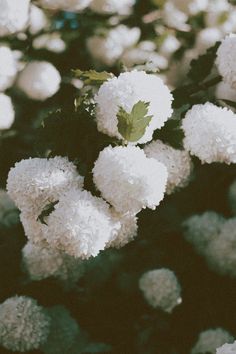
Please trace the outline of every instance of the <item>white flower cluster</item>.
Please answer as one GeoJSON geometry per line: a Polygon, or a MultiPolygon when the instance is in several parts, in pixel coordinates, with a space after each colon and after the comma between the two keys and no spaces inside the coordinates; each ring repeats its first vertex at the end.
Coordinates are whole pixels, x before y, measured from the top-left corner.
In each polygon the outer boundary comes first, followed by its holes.
{"type": "Polygon", "coordinates": [[[135,104],[139,101],[149,102],[148,115],[152,116],[150,123],[146,129],[145,133],[141,139],[136,143],[145,143],[151,140],[154,130],[160,129],[172,114],[172,110],[171,106],[173,98],[167,86],[163,83],[161,79],[155,75],[147,74],[143,71],[139,72],[135,70],[134,71],[120,74],[118,78],[114,77],[103,84],[95,97],[95,101],[97,105],[97,122],[98,130],[110,136],[114,136],[122,140],[122,138],[118,131],[118,123],[117,114],[121,106],[125,111],[130,112],[135,104]]]}
{"type": "Polygon", "coordinates": [[[12,125],[15,119],[15,111],[13,106],[12,101],[10,97],[2,93],[0,93],[0,130],[2,130],[9,129],[12,125]]]}
{"type": "MultiPolygon", "coordinates": [[[[216,349],[226,342],[229,343],[233,342],[234,340],[233,336],[227,331],[225,329],[219,328],[215,328],[217,329],[209,329],[204,331],[200,333],[197,341],[191,351],[191,354],[196,354],[205,353],[214,354],[216,353],[216,349]]],[[[229,354],[228,352],[224,354],[229,354]]]]}
{"type": "Polygon", "coordinates": [[[112,14],[127,15],[131,13],[133,5],[135,4],[135,0],[118,0],[120,1],[114,0],[92,0],[92,3],[90,4],[90,8],[95,12],[102,14],[112,14]]]}
{"type": "Polygon", "coordinates": [[[207,9],[208,1],[209,0],[170,0],[179,10],[189,15],[194,15],[198,13],[207,9]]]}
{"type": "Polygon", "coordinates": [[[42,307],[38,305],[35,300],[24,296],[16,296],[8,299],[0,305],[0,344],[7,349],[17,352],[24,352],[29,350],[38,349],[46,340],[49,333],[50,325],[50,318],[42,307]]]}
{"type": "Polygon", "coordinates": [[[182,303],[181,294],[181,288],[179,283],[175,275],[171,270],[163,268],[164,269],[158,269],[146,272],[141,277],[139,281],[139,287],[149,305],[155,308],[160,308],[165,311],[170,313],[178,305],[182,303]]]}
{"type": "Polygon", "coordinates": [[[204,104],[194,105],[187,113],[182,122],[182,126],[185,134],[184,143],[185,149],[193,155],[197,156],[201,161],[203,163],[223,162],[228,164],[236,162],[236,115],[230,110],[225,107],[224,108],[216,106],[213,104],[208,102],[204,104]]]}
{"type": "Polygon", "coordinates": [[[217,347],[216,354],[232,354],[236,353],[236,341],[232,344],[225,344],[222,346],[218,348],[217,347]]]}
{"type": "Polygon", "coordinates": [[[8,46],[4,45],[0,45],[0,91],[3,91],[11,87],[16,77],[18,69],[18,65],[14,53],[8,46]]]}
{"type": "Polygon", "coordinates": [[[33,42],[33,47],[36,49],[46,49],[50,51],[55,53],[59,53],[63,52],[66,48],[66,44],[62,38],[61,39],[61,34],[58,32],[52,32],[54,33],[47,34],[43,34],[35,38],[33,42]]]}
{"type": "Polygon", "coordinates": [[[0,5],[1,10],[0,13],[0,37],[5,36],[12,34],[13,34],[22,30],[25,28],[28,20],[30,0],[1,0],[0,5]]]}
{"type": "Polygon", "coordinates": [[[219,72],[222,76],[224,81],[229,84],[232,88],[236,89],[236,58],[235,54],[236,44],[236,35],[234,34],[230,34],[224,39],[218,49],[217,54],[216,64],[218,68],[219,72]]]}
{"type": "Polygon", "coordinates": [[[66,0],[68,1],[60,0],[39,0],[39,5],[47,9],[54,10],[60,10],[65,11],[78,12],[88,7],[92,0],[66,0]]]}

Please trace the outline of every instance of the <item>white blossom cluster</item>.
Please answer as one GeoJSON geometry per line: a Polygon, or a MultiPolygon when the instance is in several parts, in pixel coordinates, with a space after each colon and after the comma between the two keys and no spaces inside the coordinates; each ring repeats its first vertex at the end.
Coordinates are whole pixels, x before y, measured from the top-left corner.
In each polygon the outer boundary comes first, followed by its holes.
{"type": "MultiPolygon", "coordinates": [[[[214,354],[216,353],[216,349],[225,343],[231,343],[234,341],[234,337],[227,331],[224,329],[220,328],[216,328],[214,329],[209,329],[204,331],[200,333],[197,341],[191,351],[191,354],[196,354],[205,353],[214,354]]],[[[228,352],[225,354],[229,354],[228,352]]]]}
{"type": "Polygon", "coordinates": [[[216,64],[218,68],[219,72],[222,76],[224,81],[229,84],[232,88],[236,89],[236,66],[235,61],[236,35],[231,33],[221,42],[221,44],[218,49],[217,54],[216,64]]]}
{"type": "Polygon", "coordinates": [[[43,7],[47,9],[56,10],[69,11],[73,12],[77,12],[82,10],[86,8],[91,2],[91,0],[66,0],[68,1],[60,0],[39,0],[39,4],[43,7]]]}
{"type": "Polygon", "coordinates": [[[218,348],[217,347],[216,354],[234,354],[236,351],[236,340],[234,343],[230,344],[225,344],[222,346],[218,348]]]}
{"type": "Polygon", "coordinates": [[[102,14],[111,14],[128,15],[131,13],[133,5],[135,4],[135,0],[119,0],[121,1],[113,0],[92,0],[90,7],[93,11],[102,14]]]}
{"type": "Polygon", "coordinates": [[[0,7],[1,7],[0,18],[0,37],[6,36],[20,31],[24,29],[26,26],[28,19],[30,0],[20,0],[22,1],[14,0],[1,0],[0,7]]]}

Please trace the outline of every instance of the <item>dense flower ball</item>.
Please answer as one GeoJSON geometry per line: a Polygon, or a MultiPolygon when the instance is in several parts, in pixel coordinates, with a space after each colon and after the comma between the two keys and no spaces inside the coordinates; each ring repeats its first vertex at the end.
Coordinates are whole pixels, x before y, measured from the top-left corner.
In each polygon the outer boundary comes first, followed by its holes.
{"type": "Polygon", "coordinates": [[[13,123],[15,119],[15,111],[13,106],[12,101],[10,97],[4,94],[0,93],[0,130],[9,129],[13,123]]]}
{"type": "Polygon", "coordinates": [[[31,99],[43,101],[52,96],[59,90],[61,79],[60,73],[58,71],[51,63],[44,61],[33,61],[28,63],[19,76],[18,81],[18,87],[31,99]]]}
{"type": "Polygon", "coordinates": [[[112,216],[107,203],[100,198],[94,197],[87,191],[74,190],[70,190],[59,199],[59,203],[55,206],[55,210],[47,217],[46,238],[51,247],[63,251],[69,255],[78,258],[88,258],[92,256],[97,256],[100,251],[104,249],[106,245],[117,233],[121,226],[112,216]]]}
{"type": "Polygon", "coordinates": [[[92,3],[90,4],[90,8],[94,11],[98,13],[105,14],[110,14],[114,13],[122,15],[126,15],[130,13],[134,4],[135,4],[135,0],[118,0],[120,1],[114,0],[92,0],[92,3]]]}
{"type": "Polygon", "coordinates": [[[218,348],[217,347],[216,354],[232,354],[236,353],[236,341],[232,344],[225,344],[222,346],[218,348]]]}
{"type": "Polygon", "coordinates": [[[196,48],[199,54],[203,54],[209,48],[215,45],[216,42],[221,40],[223,35],[222,36],[222,32],[219,29],[215,28],[205,28],[198,33],[196,41],[196,48]]]}
{"type": "Polygon", "coordinates": [[[129,213],[122,215],[117,213],[113,211],[113,215],[116,220],[121,223],[121,227],[116,236],[108,242],[107,247],[107,248],[111,247],[116,248],[120,248],[124,246],[128,243],[132,241],[137,235],[138,228],[137,221],[137,217],[129,213]]]}
{"type": "Polygon", "coordinates": [[[17,32],[23,30],[26,25],[28,19],[29,11],[29,6],[30,0],[1,0],[0,3],[0,10],[1,8],[0,17],[0,37],[2,36],[6,36],[17,32]]]}
{"type": "Polygon", "coordinates": [[[53,10],[59,10],[75,12],[80,11],[87,7],[90,4],[91,0],[66,0],[68,1],[60,0],[39,0],[39,4],[43,7],[53,10]]]}
{"type": "Polygon", "coordinates": [[[17,62],[15,58],[14,53],[10,48],[4,45],[0,45],[0,91],[3,91],[11,87],[15,79],[17,72],[17,62]]]}
{"type": "Polygon", "coordinates": [[[0,190],[0,224],[4,225],[4,226],[8,227],[15,224],[19,222],[19,214],[14,203],[9,197],[6,191],[1,189],[0,190]]]}
{"type": "Polygon", "coordinates": [[[236,35],[234,34],[230,34],[223,40],[217,51],[217,55],[216,64],[218,68],[219,72],[222,76],[224,81],[230,85],[231,87],[236,88],[236,54],[235,56],[236,50],[236,35]]]}
{"type": "Polygon", "coordinates": [[[16,296],[8,299],[0,305],[0,344],[7,349],[18,352],[24,352],[29,350],[38,349],[46,340],[49,333],[50,323],[50,319],[42,307],[38,305],[34,299],[23,296],[16,296]]]}
{"type": "Polygon", "coordinates": [[[48,203],[57,201],[60,195],[73,187],[83,187],[83,178],[78,173],[75,165],[69,161],[66,157],[55,157],[50,159],[42,158],[31,158],[17,162],[13,168],[11,168],[8,176],[7,185],[8,193],[15,202],[19,209],[28,209],[32,212],[32,208],[40,213],[39,209],[44,207],[48,203]]]}
{"type": "Polygon", "coordinates": [[[33,43],[33,47],[36,49],[42,49],[44,48],[50,51],[55,53],[59,53],[63,52],[66,48],[66,44],[62,38],[61,39],[61,34],[58,32],[55,32],[48,34],[49,33],[43,34],[34,39],[33,43]]]}
{"type": "Polygon", "coordinates": [[[171,106],[173,98],[167,86],[163,83],[161,79],[155,75],[151,74],[147,74],[143,71],[133,71],[120,74],[118,78],[114,77],[103,84],[95,97],[95,101],[97,104],[97,122],[98,130],[110,136],[114,136],[120,139],[122,138],[118,130],[118,123],[117,114],[121,106],[125,111],[130,112],[135,104],[141,101],[150,103],[147,114],[153,116],[142,138],[138,140],[138,143],[145,143],[151,140],[154,130],[161,128],[167,120],[172,115],[172,110],[171,106]]]}
{"type": "Polygon", "coordinates": [[[147,207],[153,209],[157,207],[164,196],[167,180],[167,171],[165,166],[153,159],[147,158],[143,150],[137,147],[127,146],[129,147],[117,147],[113,148],[110,146],[101,151],[93,169],[93,179],[96,186],[100,191],[104,199],[114,206],[117,212],[124,213],[129,212],[134,214],[147,207]]]}
{"type": "Polygon", "coordinates": [[[183,121],[182,126],[185,134],[184,143],[185,149],[189,151],[193,155],[197,156],[201,161],[203,163],[223,162],[228,164],[236,162],[236,115],[230,110],[225,107],[224,108],[216,106],[208,102],[206,103],[193,106],[187,113],[183,121]]]}
{"type": "Polygon", "coordinates": [[[166,166],[168,173],[167,187],[166,192],[169,194],[173,192],[176,188],[181,187],[185,187],[188,183],[190,179],[190,176],[192,168],[191,158],[187,152],[183,150],[179,150],[175,149],[159,140],[157,140],[152,142],[144,148],[145,153],[148,158],[153,158],[162,163],[166,166]]]}
{"type": "Polygon", "coordinates": [[[143,293],[146,300],[152,307],[156,308],[160,308],[165,311],[170,313],[178,305],[182,302],[181,295],[181,288],[177,279],[175,275],[171,270],[163,268],[146,272],[141,277],[139,281],[139,287],[143,293]]]}
{"type": "Polygon", "coordinates": [[[198,354],[203,353],[215,354],[218,347],[227,342],[229,342],[227,343],[233,342],[234,339],[231,334],[227,331],[221,328],[217,328],[215,329],[209,329],[202,332],[201,332],[195,345],[191,350],[191,354],[198,354]]]}
{"type": "Polygon", "coordinates": [[[30,33],[33,35],[37,34],[39,32],[44,29],[49,25],[49,21],[45,14],[43,10],[36,6],[32,4],[30,8],[29,24],[28,28],[30,33]]]}

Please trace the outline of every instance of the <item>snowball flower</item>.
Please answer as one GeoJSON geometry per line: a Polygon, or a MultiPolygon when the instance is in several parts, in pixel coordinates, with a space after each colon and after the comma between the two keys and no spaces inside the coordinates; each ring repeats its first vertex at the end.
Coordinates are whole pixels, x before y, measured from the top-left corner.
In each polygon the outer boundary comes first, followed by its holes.
{"type": "Polygon", "coordinates": [[[97,115],[96,115],[98,130],[106,134],[122,139],[122,137],[118,131],[118,123],[117,114],[121,106],[125,111],[130,112],[135,104],[140,101],[149,102],[148,115],[153,117],[152,118],[142,138],[140,138],[136,143],[145,143],[151,140],[153,135],[154,130],[161,128],[167,120],[172,115],[172,110],[171,106],[173,98],[168,88],[158,76],[151,74],[147,74],[143,71],[133,71],[120,74],[118,78],[116,77],[110,79],[103,84],[95,97],[95,101],[97,105],[97,115]]]}
{"type": "Polygon", "coordinates": [[[216,354],[235,354],[236,352],[236,341],[232,344],[225,344],[217,349],[216,352],[216,354]]]}
{"type": "Polygon", "coordinates": [[[11,87],[15,79],[17,72],[17,62],[15,59],[14,52],[8,47],[4,45],[0,45],[0,91],[3,91],[11,87]]]}
{"type": "Polygon", "coordinates": [[[147,208],[155,209],[163,198],[166,187],[167,177],[167,171],[165,166],[153,159],[147,158],[144,152],[140,148],[131,146],[123,147],[119,146],[114,148],[110,146],[101,151],[93,169],[93,179],[96,186],[100,191],[104,199],[114,206],[117,212],[124,213],[129,212],[134,214],[139,212],[143,208],[147,208]]]}
{"type": "Polygon", "coordinates": [[[90,5],[91,0],[46,0],[39,0],[39,4],[47,9],[54,10],[60,10],[65,11],[78,12],[84,9],[90,5]]]}
{"type": "Polygon", "coordinates": [[[206,103],[193,106],[187,113],[182,122],[182,127],[185,134],[184,143],[185,149],[193,155],[197,156],[201,161],[203,163],[223,162],[228,164],[236,162],[236,115],[229,109],[216,106],[208,102],[206,103]]]}
{"type": "Polygon", "coordinates": [[[188,16],[183,12],[178,9],[173,2],[169,1],[165,1],[164,7],[162,15],[164,23],[171,28],[174,28],[181,31],[190,31],[190,26],[186,23],[188,19],[188,16]]]}
{"type": "Polygon", "coordinates": [[[30,158],[16,163],[14,167],[10,169],[7,182],[7,189],[10,196],[15,202],[18,208],[25,211],[28,209],[31,213],[35,209],[38,213],[37,217],[44,207],[49,203],[57,201],[61,194],[74,187],[78,187],[82,188],[83,184],[83,177],[80,176],[77,171],[76,166],[65,157],[60,157],[56,157],[47,159],[45,158],[30,158]]]}
{"type": "Polygon", "coordinates": [[[47,27],[49,23],[48,19],[45,14],[43,10],[36,6],[32,4],[30,8],[29,25],[28,29],[31,34],[34,35],[41,31],[47,27]]]}
{"type": "Polygon", "coordinates": [[[217,53],[216,64],[220,74],[223,78],[224,81],[229,84],[232,88],[236,89],[236,36],[235,34],[231,34],[227,36],[226,36],[224,40],[221,43],[217,51],[217,53]]]}
{"type": "Polygon", "coordinates": [[[208,5],[208,0],[171,0],[172,2],[179,10],[184,12],[188,14],[189,15],[195,15],[200,12],[206,10],[206,9],[208,5]]]}
{"type": "Polygon", "coordinates": [[[217,28],[206,28],[202,30],[197,34],[196,44],[196,48],[199,54],[203,54],[209,48],[213,46],[219,41],[222,39],[222,35],[221,31],[217,28]]]}
{"type": "Polygon", "coordinates": [[[94,59],[108,66],[114,65],[116,61],[120,58],[126,49],[131,47],[135,45],[138,41],[140,37],[141,33],[140,29],[138,27],[130,28],[124,25],[119,25],[116,27],[111,29],[104,35],[95,34],[95,35],[87,39],[87,47],[94,59]]]}
{"type": "Polygon", "coordinates": [[[221,328],[218,328],[214,329],[209,329],[202,332],[201,332],[195,345],[191,350],[191,354],[207,353],[211,354],[215,354],[217,348],[223,344],[227,342],[233,342],[234,339],[231,334],[227,331],[221,328]]]}
{"type": "Polygon", "coordinates": [[[135,4],[135,0],[118,0],[120,1],[114,0],[92,0],[92,3],[90,4],[90,8],[95,12],[102,14],[113,14],[126,15],[130,14],[131,11],[134,4],[135,4]]]}
{"type": "Polygon", "coordinates": [[[18,212],[14,203],[9,197],[6,191],[1,189],[0,190],[0,224],[1,224],[8,227],[17,223],[18,223],[19,219],[18,212]]]}
{"type": "Polygon", "coordinates": [[[100,251],[104,249],[108,241],[113,238],[120,229],[120,225],[112,216],[107,203],[100,198],[94,197],[88,191],[70,190],[59,199],[59,203],[55,206],[55,210],[48,216],[47,221],[48,226],[44,225],[46,230],[45,233],[47,241],[52,248],[63,251],[69,255],[78,258],[88,258],[92,256],[97,256],[100,251]]]}
{"type": "Polygon", "coordinates": [[[41,35],[34,39],[33,43],[33,47],[36,49],[40,49],[44,48],[52,52],[59,53],[63,52],[66,48],[66,44],[62,39],[60,33],[56,32],[53,33],[41,35]]]}
{"type": "Polygon", "coordinates": [[[0,305],[0,344],[9,350],[20,352],[37,349],[45,342],[49,333],[50,319],[42,307],[38,305],[34,299],[23,296],[15,296],[8,299],[0,305]]]}
{"type": "Polygon", "coordinates": [[[139,281],[139,287],[149,305],[155,308],[160,308],[164,311],[168,312],[172,312],[174,308],[182,302],[181,295],[181,288],[177,279],[175,275],[172,271],[168,269],[163,268],[161,269],[152,270],[147,272],[142,275],[139,281]]]}
{"type": "Polygon", "coordinates": [[[31,99],[43,101],[52,96],[59,90],[61,79],[60,73],[58,71],[51,63],[44,61],[33,61],[28,63],[20,74],[18,80],[18,87],[31,99]]]}
{"type": "Polygon", "coordinates": [[[0,0],[0,10],[1,8],[0,17],[0,37],[10,35],[15,33],[24,29],[28,20],[29,10],[29,6],[30,0],[0,0]]]}
{"type": "Polygon", "coordinates": [[[8,96],[2,93],[0,93],[0,130],[2,130],[9,129],[12,125],[15,119],[15,113],[11,98],[8,96]]]}
{"type": "Polygon", "coordinates": [[[162,163],[166,166],[168,172],[168,176],[166,192],[170,194],[177,188],[181,187],[185,187],[188,183],[192,168],[191,158],[187,152],[183,150],[179,150],[175,149],[159,140],[157,140],[152,142],[144,148],[145,155],[149,158],[153,158],[162,163]]]}

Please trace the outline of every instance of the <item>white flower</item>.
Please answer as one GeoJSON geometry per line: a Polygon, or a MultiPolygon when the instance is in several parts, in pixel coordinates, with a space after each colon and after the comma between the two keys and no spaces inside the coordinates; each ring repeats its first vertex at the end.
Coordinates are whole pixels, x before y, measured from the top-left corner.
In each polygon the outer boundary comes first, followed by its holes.
{"type": "Polygon", "coordinates": [[[190,156],[187,152],[183,150],[179,150],[175,149],[159,140],[157,140],[150,143],[149,145],[145,146],[144,151],[148,158],[153,158],[162,163],[166,166],[168,173],[167,187],[166,191],[169,195],[177,188],[181,187],[185,187],[189,182],[192,169],[192,165],[190,156]]]}
{"type": "Polygon", "coordinates": [[[41,246],[28,242],[22,250],[23,261],[23,265],[27,272],[31,280],[39,280],[44,279],[51,276],[62,280],[71,283],[75,283],[84,273],[85,268],[83,262],[62,252],[58,251],[47,246],[41,246]]]}
{"type": "Polygon", "coordinates": [[[84,9],[89,6],[89,5],[92,0],[47,0],[39,0],[39,4],[47,9],[56,10],[69,11],[74,12],[78,12],[84,9]]]}
{"type": "Polygon", "coordinates": [[[0,224],[2,224],[8,227],[9,226],[13,225],[19,222],[19,217],[18,212],[14,203],[9,197],[6,191],[2,189],[0,189],[0,224]]]}
{"type": "Polygon", "coordinates": [[[45,14],[43,10],[33,4],[32,4],[30,8],[29,27],[28,26],[29,32],[33,35],[34,35],[46,28],[49,24],[49,21],[45,14]]]}
{"type": "Polygon", "coordinates": [[[96,186],[100,191],[104,199],[113,205],[117,212],[124,213],[129,212],[134,214],[139,212],[143,208],[147,208],[155,209],[163,198],[166,187],[167,177],[167,171],[165,166],[155,160],[146,157],[144,151],[137,147],[127,146],[129,147],[117,147],[113,148],[109,146],[100,153],[93,170],[93,179],[96,186]]]}
{"type": "Polygon", "coordinates": [[[172,28],[182,31],[188,31],[190,30],[190,26],[186,23],[188,19],[188,16],[183,12],[178,9],[173,2],[169,1],[167,1],[164,6],[163,12],[162,14],[164,23],[169,27],[172,28]]]}
{"type": "Polygon", "coordinates": [[[208,0],[171,0],[172,2],[179,10],[184,12],[188,14],[189,15],[194,15],[202,11],[206,10],[206,9],[208,5],[208,0]]]}
{"type": "Polygon", "coordinates": [[[216,106],[208,102],[206,103],[193,106],[187,113],[183,120],[182,125],[185,134],[184,143],[185,149],[189,151],[193,155],[197,156],[201,161],[203,163],[223,162],[228,164],[236,162],[236,115],[229,109],[216,106]]]}
{"type": "Polygon", "coordinates": [[[229,100],[235,102],[236,100],[236,90],[232,88],[229,84],[222,81],[216,86],[216,90],[215,94],[216,98],[221,99],[229,100]]]}
{"type": "Polygon", "coordinates": [[[104,35],[95,34],[95,35],[87,39],[87,45],[88,49],[95,60],[100,62],[105,65],[110,66],[114,65],[116,61],[120,58],[126,49],[135,45],[138,41],[140,37],[141,33],[140,29],[138,27],[130,28],[124,25],[119,25],[116,27],[111,29],[104,35]]]}
{"type": "Polygon", "coordinates": [[[139,287],[149,305],[155,308],[160,308],[164,311],[168,312],[172,312],[174,308],[182,302],[181,295],[181,288],[177,279],[175,275],[172,271],[168,269],[163,268],[161,269],[152,270],[147,272],[142,275],[139,281],[139,287]]]}
{"type": "Polygon", "coordinates": [[[83,184],[83,177],[80,176],[77,171],[76,166],[65,157],[60,157],[56,157],[47,159],[45,158],[30,158],[16,163],[14,167],[10,169],[7,182],[8,193],[15,202],[18,208],[26,210],[39,212],[37,216],[38,216],[44,207],[49,203],[57,201],[61,194],[74,187],[78,187],[82,188],[83,184]]]}
{"type": "Polygon", "coordinates": [[[28,20],[29,10],[29,6],[30,0],[0,0],[0,37],[8,35],[13,34],[24,29],[26,25],[28,20]]]}
{"type": "Polygon", "coordinates": [[[50,319],[42,307],[38,305],[35,300],[24,296],[16,296],[8,299],[0,305],[0,344],[7,349],[18,352],[24,352],[29,350],[38,349],[46,340],[49,333],[50,319]]]}
{"type": "Polygon", "coordinates": [[[0,45],[0,91],[3,91],[11,87],[15,79],[17,72],[17,62],[15,59],[14,52],[8,47],[4,45],[0,45]]]}
{"type": "Polygon", "coordinates": [[[11,98],[8,96],[2,93],[0,93],[0,130],[2,130],[9,129],[12,125],[15,119],[15,113],[11,98]]]}
{"type": "Polygon", "coordinates": [[[217,65],[220,74],[223,78],[224,81],[229,84],[232,88],[236,89],[236,36],[235,34],[231,34],[227,36],[226,36],[224,40],[221,43],[217,51],[216,65],[217,65]]]}
{"type": "Polygon", "coordinates": [[[223,344],[227,342],[233,342],[234,339],[231,334],[227,331],[221,328],[217,328],[215,329],[209,329],[204,331],[200,333],[197,341],[195,345],[191,350],[191,354],[197,354],[204,353],[215,354],[217,348],[223,344]]]}
{"type": "Polygon", "coordinates": [[[45,235],[48,242],[51,247],[63,251],[69,255],[79,258],[86,258],[97,256],[100,251],[105,249],[106,244],[116,235],[120,228],[120,224],[113,218],[108,205],[103,199],[92,196],[88,191],[71,190],[59,199],[59,203],[55,206],[55,210],[47,217],[47,227],[45,224],[45,235]]]}
{"type": "Polygon", "coordinates": [[[94,11],[101,14],[112,14],[127,15],[131,13],[133,5],[135,4],[135,0],[118,0],[120,1],[114,0],[92,0],[92,3],[90,4],[90,8],[94,11]]]}
{"type": "Polygon", "coordinates": [[[222,35],[221,31],[217,28],[204,28],[206,29],[202,29],[197,35],[196,42],[196,48],[199,54],[204,54],[208,48],[209,48],[215,45],[215,43],[221,40],[223,35],[222,35]]]}
{"type": "Polygon", "coordinates": [[[56,32],[48,34],[43,34],[39,36],[33,40],[33,47],[36,49],[40,49],[44,48],[52,52],[59,53],[63,52],[66,48],[66,44],[61,37],[60,33],[56,32]]]}
{"type": "Polygon", "coordinates": [[[58,71],[51,63],[44,61],[33,61],[28,63],[20,74],[18,80],[18,87],[30,98],[35,100],[39,100],[43,101],[52,96],[59,90],[61,81],[61,77],[58,71]]]}
{"type": "Polygon", "coordinates": [[[180,48],[181,44],[180,42],[174,35],[168,34],[164,39],[164,40],[159,49],[160,52],[164,57],[169,58],[170,58],[172,54],[180,48]]]}
{"type": "Polygon", "coordinates": [[[216,354],[235,354],[236,352],[236,341],[232,344],[225,344],[222,346],[218,348],[217,347],[216,354]]]}
{"type": "Polygon", "coordinates": [[[95,98],[95,102],[97,103],[97,122],[98,130],[110,136],[114,136],[122,140],[122,138],[118,131],[118,123],[117,114],[121,106],[125,111],[130,112],[135,104],[140,101],[149,102],[148,115],[152,116],[150,123],[146,129],[145,133],[141,139],[139,139],[137,143],[145,143],[151,140],[154,130],[161,128],[171,115],[172,114],[172,110],[171,106],[173,98],[168,88],[158,76],[151,74],[147,74],[143,71],[139,72],[135,70],[133,71],[120,74],[120,76],[110,79],[101,86],[95,98]]]}

